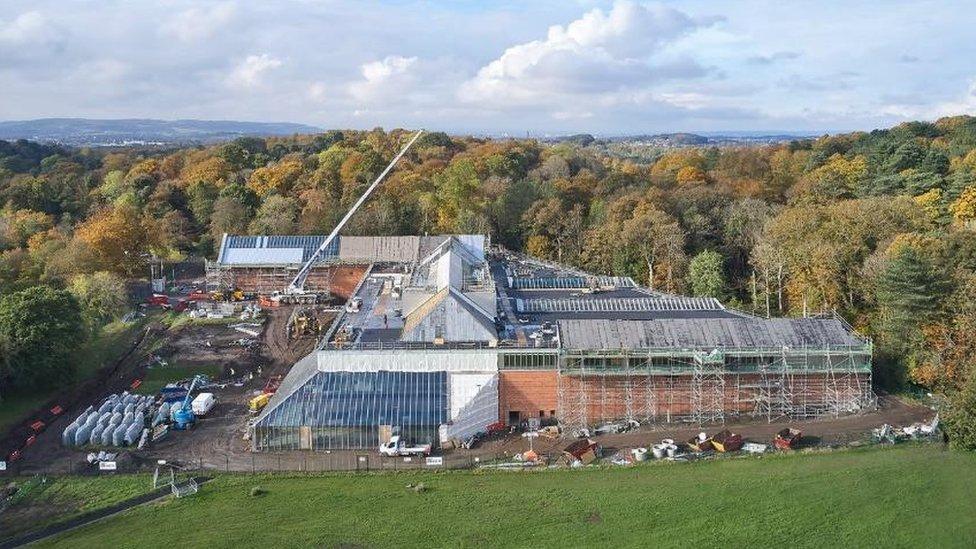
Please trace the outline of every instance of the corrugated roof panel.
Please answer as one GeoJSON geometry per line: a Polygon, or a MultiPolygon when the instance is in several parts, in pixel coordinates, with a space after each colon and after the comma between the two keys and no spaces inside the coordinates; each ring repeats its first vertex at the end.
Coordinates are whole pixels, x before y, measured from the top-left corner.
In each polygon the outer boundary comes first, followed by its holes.
{"type": "Polygon", "coordinates": [[[830,319],[697,318],[693,319],[663,319],[644,321],[593,319],[562,320],[558,321],[562,346],[569,349],[669,348],[725,348],[776,347],[860,346],[865,343],[855,334],[848,331],[839,320],[830,319]]]}
{"type": "Polygon", "coordinates": [[[302,263],[303,250],[300,248],[231,248],[224,251],[223,264],[234,265],[281,265],[298,264],[302,263]]]}

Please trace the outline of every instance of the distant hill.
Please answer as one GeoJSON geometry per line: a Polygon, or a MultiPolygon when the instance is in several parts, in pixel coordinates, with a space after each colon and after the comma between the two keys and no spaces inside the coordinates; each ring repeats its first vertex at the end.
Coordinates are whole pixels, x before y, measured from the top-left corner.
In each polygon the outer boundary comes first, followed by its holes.
{"type": "Polygon", "coordinates": [[[769,134],[762,132],[737,132],[733,133],[710,133],[706,135],[690,133],[668,133],[649,135],[635,135],[608,137],[598,139],[588,134],[582,134],[550,137],[544,141],[562,143],[569,142],[584,146],[592,144],[604,145],[610,143],[626,143],[638,145],[665,148],[711,146],[764,144],[777,143],[809,138],[816,135],[805,133],[773,133],[769,134]]]}
{"type": "Polygon", "coordinates": [[[184,144],[205,143],[228,140],[243,136],[279,136],[297,134],[318,133],[323,130],[316,127],[293,123],[191,120],[113,119],[50,118],[33,120],[0,122],[0,139],[6,140],[25,139],[41,142],[50,142],[71,145],[103,146],[153,144],[184,144]]]}

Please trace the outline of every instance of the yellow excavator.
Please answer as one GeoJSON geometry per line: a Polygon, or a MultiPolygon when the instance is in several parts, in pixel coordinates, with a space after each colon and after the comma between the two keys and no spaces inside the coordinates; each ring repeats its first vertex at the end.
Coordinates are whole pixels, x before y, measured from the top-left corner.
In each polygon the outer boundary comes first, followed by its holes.
{"type": "Polygon", "coordinates": [[[244,301],[246,297],[245,293],[240,288],[236,288],[228,291],[219,290],[210,293],[211,300],[217,302],[228,301],[237,302],[244,301]]]}

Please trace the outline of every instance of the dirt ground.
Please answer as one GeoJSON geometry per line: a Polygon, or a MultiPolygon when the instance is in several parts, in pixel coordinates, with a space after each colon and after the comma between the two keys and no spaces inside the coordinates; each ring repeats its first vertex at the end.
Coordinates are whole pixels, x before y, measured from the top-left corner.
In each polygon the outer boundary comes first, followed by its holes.
{"type": "MultiPolygon", "coordinates": [[[[217,404],[191,431],[173,431],[146,451],[129,451],[119,465],[127,470],[153,467],[160,458],[194,468],[237,471],[286,470],[314,471],[318,470],[376,468],[404,468],[422,466],[422,460],[398,458],[380,458],[374,450],[318,452],[252,453],[243,437],[250,417],[246,402],[273,376],[286,374],[291,365],[315,349],[315,337],[289,340],[286,329],[291,307],[266,309],[267,317],[256,345],[249,347],[238,345],[236,341],[249,336],[222,325],[188,325],[174,334],[156,323],[150,324],[147,336],[111,379],[107,379],[98,393],[91,395],[90,403],[96,403],[109,394],[123,391],[137,377],[143,375],[150,349],[182,365],[203,364],[220,364],[224,372],[217,381],[225,384],[208,390],[215,393],[217,404]]],[[[775,433],[785,426],[799,427],[803,432],[805,445],[841,445],[868,439],[870,430],[886,423],[899,427],[932,419],[934,412],[927,407],[882,395],[877,409],[859,414],[800,422],[734,422],[702,428],[685,424],[648,424],[633,432],[594,437],[609,455],[618,449],[650,446],[667,437],[683,442],[703,430],[711,434],[727,427],[751,441],[769,443],[775,433]]],[[[60,442],[60,433],[86,405],[79,404],[40,436],[13,470],[20,473],[41,472],[95,473],[83,460],[87,452],[63,447],[60,442]]],[[[527,439],[514,434],[482,442],[472,450],[456,449],[443,451],[445,466],[465,466],[480,461],[503,459],[528,449],[527,439]]],[[[572,440],[564,437],[559,439],[540,438],[534,441],[534,449],[542,455],[556,455],[572,440]]],[[[329,317],[327,312],[321,316],[324,326],[328,325],[329,317]]]]}
{"type": "MultiPolygon", "coordinates": [[[[285,375],[292,364],[313,350],[316,340],[312,337],[290,340],[285,329],[291,312],[290,307],[266,309],[267,316],[256,343],[252,345],[240,345],[239,340],[253,338],[224,325],[190,323],[177,330],[168,330],[165,326],[153,320],[147,328],[147,336],[130,352],[112,375],[100,380],[95,390],[66,412],[37,438],[36,442],[24,450],[22,459],[11,465],[10,470],[17,473],[46,472],[84,472],[92,470],[84,461],[87,451],[63,447],[60,440],[61,431],[88,405],[98,403],[107,395],[128,390],[133,380],[144,377],[147,368],[157,356],[183,367],[197,365],[219,365],[223,373],[214,380],[218,385],[207,390],[215,394],[217,403],[205,419],[200,420],[195,428],[186,432],[173,432],[146,451],[129,451],[120,465],[154,464],[158,458],[190,463],[205,457],[208,464],[216,460],[215,455],[247,452],[248,446],[242,438],[248,418],[247,401],[265,386],[270,376],[285,375]]],[[[329,314],[320,314],[326,326],[330,319],[329,314]]]]}

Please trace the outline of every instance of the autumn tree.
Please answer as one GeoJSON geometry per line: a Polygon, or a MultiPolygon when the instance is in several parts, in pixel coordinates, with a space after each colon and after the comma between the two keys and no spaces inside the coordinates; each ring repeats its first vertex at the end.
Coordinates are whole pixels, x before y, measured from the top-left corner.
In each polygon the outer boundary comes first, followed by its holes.
{"type": "Polygon", "coordinates": [[[131,205],[120,205],[101,210],[79,227],[76,232],[76,237],[88,246],[100,268],[127,276],[133,276],[143,273],[145,266],[145,258],[148,251],[149,237],[142,223],[142,217],[137,208],[131,205]]]}

